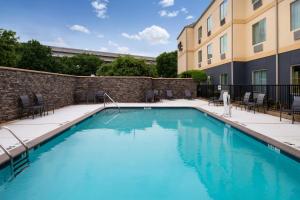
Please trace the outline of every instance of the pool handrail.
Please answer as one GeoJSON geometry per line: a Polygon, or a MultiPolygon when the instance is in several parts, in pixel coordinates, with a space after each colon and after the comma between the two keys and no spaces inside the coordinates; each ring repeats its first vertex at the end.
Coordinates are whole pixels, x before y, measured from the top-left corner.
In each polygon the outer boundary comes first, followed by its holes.
{"type": "Polygon", "coordinates": [[[120,112],[120,108],[118,104],[106,93],[104,95],[104,108],[106,105],[105,97],[106,97],[117,107],[119,112],[120,112]]]}
{"type": "Polygon", "coordinates": [[[14,136],[14,137],[25,149],[27,152],[29,149],[29,148],[16,134],[9,128],[5,126],[0,126],[0,130],[3,130],[1,129],[8,131],[10,134],[14,136]]]}

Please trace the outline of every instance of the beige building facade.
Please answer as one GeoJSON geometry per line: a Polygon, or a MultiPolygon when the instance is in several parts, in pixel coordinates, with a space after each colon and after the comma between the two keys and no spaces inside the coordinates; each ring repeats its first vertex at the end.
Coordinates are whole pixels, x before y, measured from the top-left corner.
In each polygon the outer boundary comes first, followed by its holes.
{"type": "Polygon", "coordinates": [[[178,73],[194,69],[204,70],[208,74],[210,82],[214,84],[253,84],[257,85],[274,84],[300,84],[300,0],[213,0],[208,7],[195,23],[185,26],[178,37],[178,73]]]}

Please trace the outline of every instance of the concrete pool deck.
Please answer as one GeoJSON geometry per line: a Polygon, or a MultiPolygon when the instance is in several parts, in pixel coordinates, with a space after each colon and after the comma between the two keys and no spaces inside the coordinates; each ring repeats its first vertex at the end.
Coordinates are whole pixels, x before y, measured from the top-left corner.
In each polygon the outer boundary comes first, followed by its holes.
{"type": "MultiPolygon", "coordinates": [[[[233,108],[231,117],[223,118],[224,106],[209,106],[207,101],[197,99],[195,100],[179,100],[169,101],[165,100],[158,103],[119,103],[119,107],[192,107],[207,112],[214,117],[218,118],[233,126],[245,131],[249,134],[277,147],[299,158],[300,158],[300,123],[292,124],[290,120],[284,119],[280,122],[279,117],[277,117],[261,113],[255,113],[233,108]]],[[[86,118],[100,111],[104,108],[103,104],[96,104],[94,105],[75,105],[66,107],[56,110],[54,114],[50,112],[48,116],[42,117],[38,117],[34,119],[26,119],[13,121],[2,125],[9,128],[31,148],[32,147],[64,130],[86,118]]],[[[10,150],[13,155],[17,154],[24,150],[15,138],[5,130],[0,130],[0,144],[7,149],[10,150]]],[[[8,160],[8,157],[0,149],[0,164],[8,160]]]]}

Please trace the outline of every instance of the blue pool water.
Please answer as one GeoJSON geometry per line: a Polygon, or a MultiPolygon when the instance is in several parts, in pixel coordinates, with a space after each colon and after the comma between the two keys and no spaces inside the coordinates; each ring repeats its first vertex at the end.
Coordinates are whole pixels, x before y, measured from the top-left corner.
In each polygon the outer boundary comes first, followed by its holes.
{"type": "Polygon", "coordinates": [[[30,167],[10,182],[3,183],[0,187],[0,200],[130,200],[164,200],[249,199],[264,199],[277,200],[300,199],[300,165],[295,161],[281,154],[276,153],[261,143],[232,128],[193,109],[154,109],[150,110],[138,109],[122,109],[120,116],[111,110],[104,111],[72,128],[39,148],[30,155],[31,162],[30,167]]]}

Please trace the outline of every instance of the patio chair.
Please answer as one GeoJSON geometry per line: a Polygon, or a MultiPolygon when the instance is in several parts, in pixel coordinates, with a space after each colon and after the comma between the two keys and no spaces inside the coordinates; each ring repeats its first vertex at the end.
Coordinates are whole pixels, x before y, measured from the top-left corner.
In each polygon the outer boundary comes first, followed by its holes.
{"type": "Polygon", "coordinates": [[[86,103],[89,104],[90,102],[95,103],[96,101],[96,96],[94,91],[88,91],[86,94],[86,103]]]}
{"type": "Polygon", "coordinates": [[[290,115],[292,115],[292,122],[294,125],[295,118],[295,114],[300,113],[300,96],[295,96],[294,99],[292,106],[292,108],[290,109],[283,109],[283,108],[280,104],[280,121],[282,121],[282,114],[283,112],[287,112],[290,115]]]}
{"type": "Polygon", "coordinates": [[[26,113],[28,118],[31,114],[33,118],[34,120],[35,114],[37,111],[42,117],[42,106],[36,105],[34,106],[30,104],[30,101],[28,95],[23,95],[19,97],[21,105],[21,111],[20,116],[23,117],[24,113],[26,113]]]}
{"type": "Polygon", "coordinates": [[[153,102],[154,102],[154,92],[151,90],[147,90],[145,96],[145,101],[146,103],[153,102]]]}
{"type": "Polygon", "coordinates": [[[246,105],[250,102],[251,92],[246,92],[242,100],[242,101],[239,102],[237,106],[239,105],[241,107],[241,111],[244,106],[246,110],[246,105]]]}
{"type": "Polygon", "coordinates": [[[250,102],[246,103],[246,106],[248,110],[251,110],[253,108],[255,114],[256,110],[256,108],[259,112],[259,108],[262,107],[264,108],[264,113],[266,112],[266,108],[264,104],[265,96],[265,94],[258,94],[256,99],[255,102],[250,102]]]}
{"type": "Polygon", "coordinates": [[[154,97],[154,101],[157,102],[161,101],[160,100],[160,95],[159,90],[153,90],[154,97]]]}
{"type": "Polygon", "coordinates": [[[190,90],[186,89],[184,92],[185,98],[191,100],[192,98],[192,94],[190,90]]]}
{"type": "Polygon", "coordinates": [[[219,98],[214,97],[209,100],[208,105],[212,104],[215,105],[222,105],[223,103],[223,98],[224,92],[227,92],[224,90],[222,90],[220,94],[219,98]]]}
{"type": "Polygon", "coordinates": [[[105,94],[105,92],[103,91],[97,91],[95,94],[95,102],[104,102],[105,94]]]}
{"type": "Polygon", "coordinates": [[[47,113],[48,116],[49,109],[50,111],[51,109],[54,115],[55,106],[54,103],[51,103],[45,102],[43,97],[42,94],[35,94],[35,102],[36,106],[41,106],[42,108],[42,112],[44,112],[44,115],[46,111],[47,113]]]}
{"type": "Polygon", "coordinates": [[[172,90],[166,90],[166,98],[170,100],[173,99],[174,99],[173,93],[172,90]]]}

